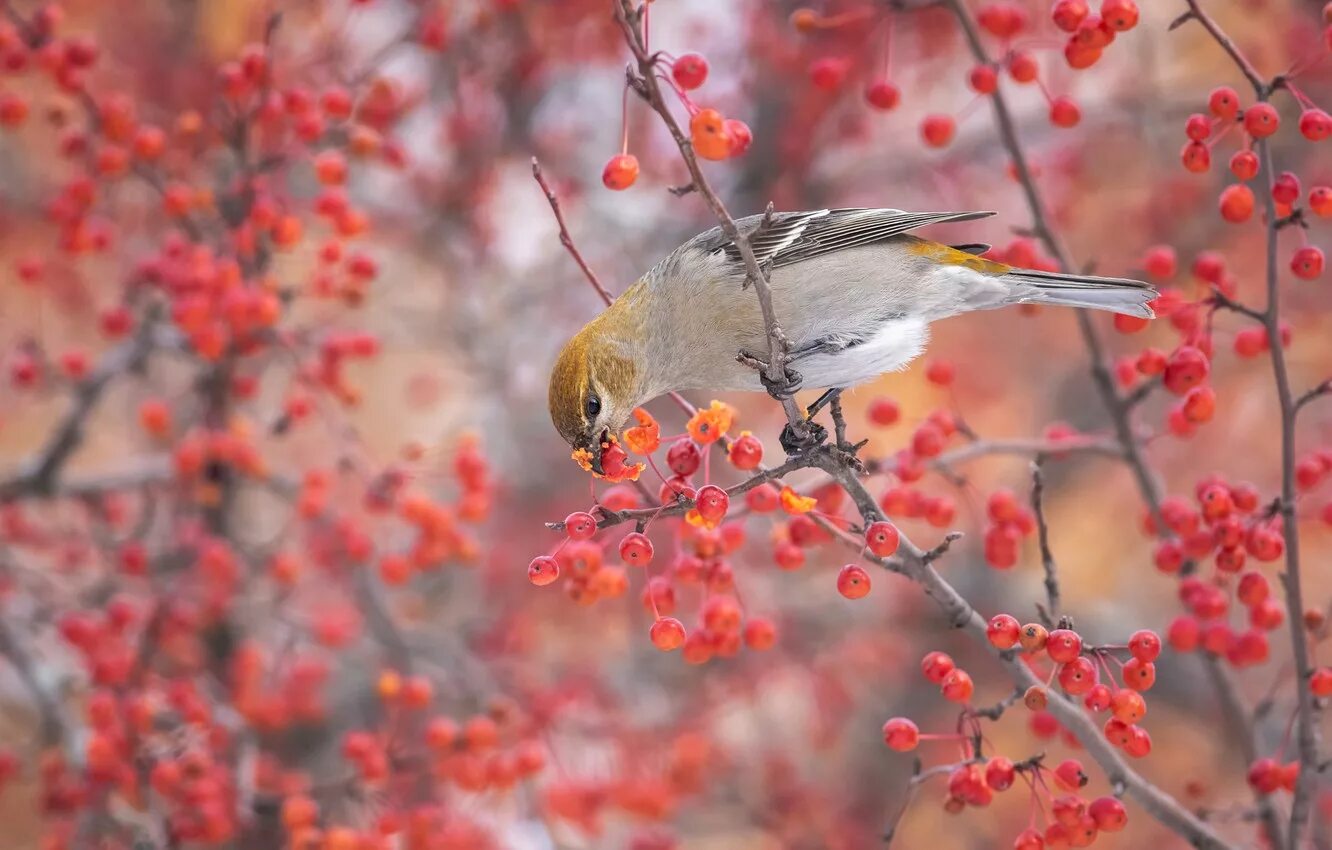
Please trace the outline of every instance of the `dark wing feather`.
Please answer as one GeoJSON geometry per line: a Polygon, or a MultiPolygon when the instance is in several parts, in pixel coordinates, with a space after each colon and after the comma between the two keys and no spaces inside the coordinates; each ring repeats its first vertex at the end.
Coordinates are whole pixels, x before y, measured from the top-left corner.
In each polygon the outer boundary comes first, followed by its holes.
{"type": "MultiPolygon", "coordinates": [[[[966,221],[992,216],[994,212],[907,212],[891,209],[837,209],[810,212],[774,214],[765,226],[762,216],[749,216],[736,223],[749,236],[758,262],[774,268],[790,265],[832,252],[882,241],[930,224],[953,221],[966,221]]],[[[708,242],[713,250],[724,250],[731,262],[741,263],[740,251],[717,231],[708,242]]]]}

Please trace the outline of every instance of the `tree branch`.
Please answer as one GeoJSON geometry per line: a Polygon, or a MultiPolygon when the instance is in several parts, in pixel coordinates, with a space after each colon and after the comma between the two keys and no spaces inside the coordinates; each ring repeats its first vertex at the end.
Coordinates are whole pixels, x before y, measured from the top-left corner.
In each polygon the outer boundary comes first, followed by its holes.
{"type": "Polygon", "coordinates": [[[559,239],[562,245],[575,261],[586,278],[607,307],[611,305],[613,298],[600,281],[575,244],[567,228],[557,196],[547,183],[537,158],[533,156],[531,162],[533,176],[546,197],[557,223],[559,231],[559,239]]]}
{"type": "Polygon", "coordinates": [[[760,265],[746,236],[739,231],[734,219],[704,175],[688,137],[684,133],[663,96],[656,72],[656,56],[648,51],[642,30],[642,9],[635,7],[634,0],[613,0],[616,20],[636,61],[638,74],[633,86],[660,117],[670,133],[691,176],[694,189],[701,195],[716,218],[722,231],[735,246],[741,257],[747,274],[745,286],[753,285],[760,305],[768,343],[768,357],[762,372],[770,393],[782,404],[789,427],[797,443],[808,440],[810,432],[806,421],[789,391],[792,383],[787,366],[788,343],[776,315],[766,274],[760,265]]]}
{"type": "Polygon", "coordinates": [[[1043,459],[1039,455],[1032,465],[1032,475],[1033,483],[1031,501],[1037,523],[1039,546],[1041,554],[1048,609],[1046,615],[1051,624],[1058,622],[1060,614],[1060,590],[1056,565],[1049,542],[1049,531],[1043,508],[1044,481],[1041,464],[1043,459]]]}

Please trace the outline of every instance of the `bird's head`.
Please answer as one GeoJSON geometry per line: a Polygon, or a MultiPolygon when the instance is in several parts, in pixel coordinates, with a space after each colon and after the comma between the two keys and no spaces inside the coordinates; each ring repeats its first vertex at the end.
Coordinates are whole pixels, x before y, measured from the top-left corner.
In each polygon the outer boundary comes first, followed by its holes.
{"type": "Polygon", "coordinates": [[[629,346],[616,332],[613,311],[608,310],[581,330],[565,346],[558,357],[551,374],[548,401],[553,424],[563,439],[572,447],[590,451],[593,472],[602,473],[600,445],[612,435],[617,434],[643,399],[639,397],[640,371],[629,346]]]}

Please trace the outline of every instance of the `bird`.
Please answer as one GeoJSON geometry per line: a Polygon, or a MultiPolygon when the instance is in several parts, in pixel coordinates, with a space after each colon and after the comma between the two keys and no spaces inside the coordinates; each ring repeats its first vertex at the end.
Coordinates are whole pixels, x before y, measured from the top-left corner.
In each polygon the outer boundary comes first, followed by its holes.
{"type": "MultiPolygon", "coordinates": [[[[774,310],[789,343],[788,365],[802,386],[842,390],[903,368],[926,349],[931,322],[964,313],[1019,304],[1045,304],[1109,311],[1150,320],[1156,291],[1143,281],[1017,268],[985,257],[988,244],[943,244],[914,235],[917,229],[934,224],[972,221],[992,216],[993,212],[909,212],[896,209],[845,208],[746,216],[734,222],[767,276],[774,310]]],[[[719,226],[691,238],[666,256],[569,340],[553,362],[547,399],[554,428],[572,448],[590,452],[593,471],[600,472],[596,450],[621,430],[635,409],[659,395],[683,390],[750,391],[766,389],[759,371],[739,360],[738,352],[766,352],[767,335],[758,299],[746,288],[747,272],[740,250],[719,226]]]]}

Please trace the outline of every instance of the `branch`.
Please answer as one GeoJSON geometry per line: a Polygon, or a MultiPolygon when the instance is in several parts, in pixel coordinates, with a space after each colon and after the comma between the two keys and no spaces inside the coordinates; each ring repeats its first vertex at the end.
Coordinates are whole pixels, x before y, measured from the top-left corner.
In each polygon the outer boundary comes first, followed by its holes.
{"type": "Polygon", "coordinates": [[[768,342],[768,358],[761,373],[772,396],[781,402],[792,434],[798,443],[806,441],[810,432],[805,419],[792,397],[791,388],[794,382],[787,368],[788,343],[776,316],[768,280],[755,255],[748,238],[740,232],[733,218],[704,175],[688,138],[684,133],[665,100],[656,73],[656,55],[649,53],[642,30],[642,9],[634,7],[634,0],[613,0],[616,20],[637,63],[637,78],[631,84],[661,118],[671,135],[691,176],[694,189],[701,195],[716,218],[722,231],[735,246],[742,259],[747,275],[744,286],[753,285],[761,310],[768,342]]]}
{"type": "Polygon", "coordinates": [[[538,160],[535,156],[531,159],[533,176],[543,192],[550,206],[558,225],[560,242],[573,258],[587,279],[606,306],[610,306],[613,298],[586,261],[576,246],[567,228],[557,196],[547,183],[538,160]]]}
{"type": "Polygon", "coordinates": [[[8,659],[30,693],[36,705],[40,719],[41,741],[44,747],[57,746],[67,739],[68,732],[59,697],[51,693],[41,681],[31,655],[15,634],[7,618],[0,615],[0,654],[8,659]]]}
{"type": "Polygon", "coordinates": [[[153,346],[153,321],[147,318],[137,334],[104,355],[93,372],[75,387],[71,406],[59,423],[43,448],[23,465],[15,476],[0,482],[0,503],[31,495],[48,497],[56,494],[58,479],[65,463],[82,442],[86,425],[110,383],[120,375],[140,368],[153,346]]]}
{"type": "MultiPolygon", "coordinates": [[[[1255,718],[1246,710],[1234,681],[1218,657],[1209,653],[1201,653],[1220,703],[1223,715],[1232,730],[1253,730],[1255,718]]],[[[1255,791],[1254,799],[1268,844],[1274,850],[1285,847],[1281,822],[1270,795],[1255,791]]],[[[1239,740],[1240,753],[1246,765],[1253,764],[1258,757],[1258,749],[1253,734],[1242,734],[1237,736],[1239,740]]]]}
{"type": "MultiPolygon", "coordinates": [[[[1051,690],[1047,708],[1097,762],[1117,792],[1130,794],[1151,816],[1201,850],[1236,850],[1170,795],[1134,771],[1113,748],[1097,726],[1079,704],[1051,690]]],[[[926,559],[927,554],[902,534],[897,557],[884,559],[864,552],[861,557],[894,571],[900,571],[915,582],[943,611],[951,624],[970,633],[980,646],[987,647],[1007,670],[1016,687],[1022,689],[1044,684],[1020,656],[995,650],[989,642],[986,622],[960,593],[938,573],[926,559]]],[[[877,505],[854,474],[846,468],[837,468],[834,476],[847,489],[866,523],[885,519],[877,505]]],[[[857,539],[851,545],[863,550],[863,541],[857,539]]]]}
{"type": "MultiPolygon", "coordinates": [[[[1262,191],[1266,228],[1266,257],[1265,270],[1267,303],[1260,317],[1270,339],[1270,359],[1277,392],[1281,423],[1281,498],[1279,503],[1286,554],[1286,569],[1283,577],[1296,678],[1297,720],[1297,740],[1300,768],[1292,799],[1288,840],[1291,849],[1303,846],[1302,835],[1310,818],[1317,767],[1321,763],[1314,699],[1308,683],[1313,671],[1303,617],[1304,609],[1300,557],[1300,539],[1296,514],[1296,415],[1307,398],[1294,398],[1280,334],[1280,298],[1278,260],[1278,233],[1280,225],[1271,191],[1262,191]]],[[[1201,24],[1249,81],[1259,102],[1266,102],[1281,83],[1280,77],[1266,82],[1215,21],[1201,7],[1198,0],[1186,0],[1190,17],[1201,24]]],[[[1269,138],[1255,141],[1264,182],[1270,188],[1276,174],[1269,138]]]]}
{"type": "Polygon", "coordinates": [[[1294,412],[1297,413],[1302,410],[1305,406],[1317,399],[1332,393],[1332,379],[1329,379],[1308,390],[1296,399],[1294,403],[1294,412]]]}
{"type": "Polygon", "coordinates": [[[1032,507],[1036,517],[1039,543],[1044,574],[1044,584],[1046,589],[1048,610],[1045,615],[1051,624],[1058,622],[1060,605],[1060,590],[1057,573],[1057,566],[1050,547],[1048,526],[1043,509],[1044,479],[1041,466],[1042,458],[1038,456],[1032,465],[1032,473],[1033,485],[1031,499],[1032,507]]]}

